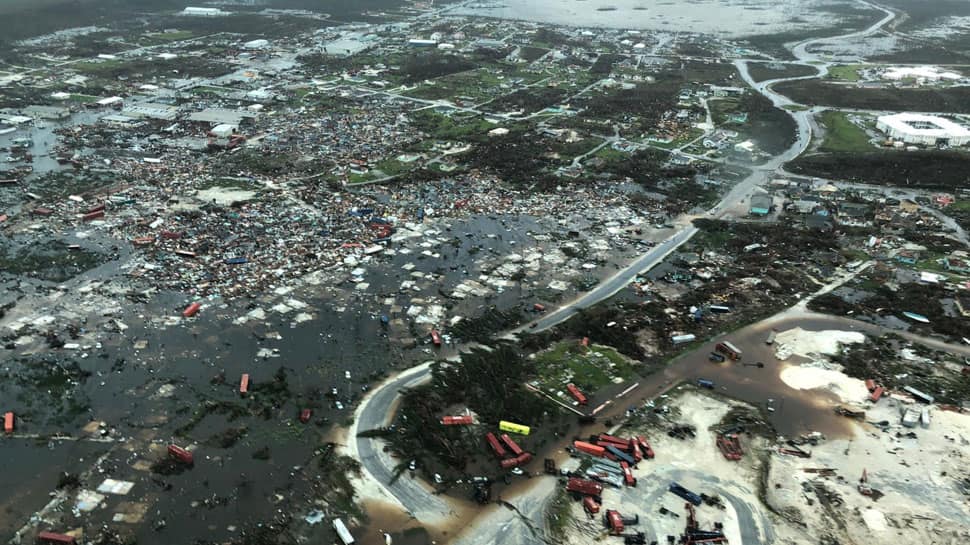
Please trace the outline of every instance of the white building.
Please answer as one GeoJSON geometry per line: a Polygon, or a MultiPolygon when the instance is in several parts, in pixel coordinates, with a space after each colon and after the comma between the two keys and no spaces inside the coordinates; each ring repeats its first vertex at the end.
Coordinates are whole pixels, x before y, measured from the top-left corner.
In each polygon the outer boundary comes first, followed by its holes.
{"type": "Polygon", "coordinates": [[[931,146],[941,145],[956,146],[963,146],[970,143],[970,130],[963,126],[944,118],[931,115],[912,113],[902,113],[882,116],[877,119],[877,129],[893,139],[909,144],[915,144],[931,146]]]}
{"type": "Polygon", "coordinates": [[[908,66],[890,67],[882,75],[884,79],[896,81],[907,79],[913,79],[924,82],[937,82],[943,80],[956,81],[963,77],[959,74],[951,71],[945,71],[938,67],[937,66],[908,66]]]}
{"type": "Polygon", "coordinates": [[[229,15],[229,13],[217,8],[190,7],[186,7],[181,13],[182,15],[191,16],[197,16],[208,17],[229,15]]]}

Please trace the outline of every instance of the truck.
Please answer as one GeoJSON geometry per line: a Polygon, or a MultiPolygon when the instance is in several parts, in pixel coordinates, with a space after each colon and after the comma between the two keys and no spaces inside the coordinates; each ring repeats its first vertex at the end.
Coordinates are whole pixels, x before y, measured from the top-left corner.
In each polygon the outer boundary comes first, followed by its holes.
{"type": "Polygon", "coordinates": [[[587,397],[572,383],[567,384],[567,390],[581,406],[587,405],[588,401],[587,397]]]}
{"type": "Polygon", "coordinates": [[[725,355],[733,360],[739,360],[742,355],[742,351],[734,345],[728,341],[723,341],[716,344],[715,350],[725,355]]]}
{"type": "Polygon", "coordinates": [[[573,477],[572,477],[567,480],[566,490],[571,493],[586,496],[591,496],[596,498],[601,496],[603,489],[602,485],[594,481],[573,477]]]}
{"type": "Polygon", "coordinates": [[[672,481],[668,487],[668,491],[680,497],[690,503],[696,506],[700,506],[702,504],[703,500],[701,496],[687,489],[678,483],[672,481]]]}

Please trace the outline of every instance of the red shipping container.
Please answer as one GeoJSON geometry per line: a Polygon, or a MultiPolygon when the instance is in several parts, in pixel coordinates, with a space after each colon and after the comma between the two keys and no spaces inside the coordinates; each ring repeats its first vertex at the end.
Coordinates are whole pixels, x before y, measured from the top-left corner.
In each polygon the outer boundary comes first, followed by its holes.
{"type": "Polygon", "coordinates": [[[582,441],[574,441],[573,447],[580,451],[594,456],[603,457],[605,454],[605,450],[603,447],[582,441]]]}
{"type": "Polygon", "coordinates": [[[444,425],[469,425],[473,424],[473,417],[470,415],[463,415],[461,416],[446,416],[442,417],[441,422],[444,425]]]}
{"type": "Polygon", "coordinates": [[[103,203],[88,209],[83,213],[86,214],[90,214],[101,211],[105,211],[106,207],[103,203]]]}
{"type": "Polygon", "coordinates": [[[161,235],[163,239],[175,240],[181,238],[182,234],[178,232],[166,231],[161,231],[161,235]]]}
{"type": "Polygon", "coordinates": [[[4,433],[12,433],[14,430],[14,412],[6,412],[4,416],[4,433]]]}
{"type": "Polygon", "coordinates": [[[870,392],[874,391],[876,387],[876,382],[872,379],[867,379],[865,382],[866,387],[869,392],[870,392]]]}
{"type": "Polygon", "coordinates": [[[185,449],[171,443],[168,447],[168,452],[170,456],[183,463],[189,465],[194,465],[194,458],[192,453],[185,449]]]}
{"type": "Polygon", "coordinates": [[[139,237],[132,240],[133,244],[137,246],[143,246],[151,244],[155,241],[154,237],[147,236],[145,237],[139,237]]]}
{"type": "Polygon", "coordinates": [[[240,382],[239,390],[240,394],[244,395],[247,394],[249,389],[250,376],[248,373],[242,375],[240,382]]]}
{"type": "Polygon", "coordinates": [[[515,441],[510,438],[508,434],[502,434],[500,437],[501,439],[509,449],[515,456],[519,456],[524,452],[520,447],[515,441]]]}
{"type": "Polygon", "coordinates": [[[870,396],[870,400],[873,402],[878,402],[884,392],[884,388],[880,386],[877,386],[870,396]]]}
{"type": "Polygon", "coordinates": [[[567,384],[567,389],[571,395],[575,398],[579,405],[586,405],[588,401],[587,398],[574,384],[570,383],[571,384],[567,384]]]}
{"type": "Polygon", "coordinates": [[[588,513],[593,514],[597,514],[600,510],[600,504],[595,501],[592,497],[586,496],[583,500],[583,504],[584,508],[588,513]]]}
{"type": "Polygon", "coordinates": [[[201,308],[201,304],[197,302],[192,302],[183,312],[183,317],[187,318],[195,316],[201,308]]]}
{"type": "Polygon", "coordinates": [[[100,210],[83,215],[82,220],[86,222],[101,218],[105,216],[104,210],[100,210]]]}
{"type": "Polygon", "coordinates": [[[37,540],[43,543],[57,543],[75,545],[77,540],[72,536],[51,532],[46,531],[38,533],[37,540]]]}
{"type": "Polygon", "coordinates": [[[486,434],[486,440],[499,459],[506,457],[506,452],[492,431],[486,434]]]}

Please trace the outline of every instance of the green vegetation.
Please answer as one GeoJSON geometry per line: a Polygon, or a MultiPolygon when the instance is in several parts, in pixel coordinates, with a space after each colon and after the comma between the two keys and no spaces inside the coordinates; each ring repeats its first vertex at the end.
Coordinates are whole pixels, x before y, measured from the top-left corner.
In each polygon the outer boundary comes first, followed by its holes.
{"type": "Polygon", "coordinates": [[[572,520],[571,507],[572,500],[564,487],[559,487],[554,498],[547,506],[545,515],[547,528],[553,541],[559,543],[564,541],[567,528],[572,520]]]}
{"type": "Polygon", "coordinates": [[[635,374],[633,364],[626,358],[610,347],[595,345],[584,347],[576,340],[568,340],[559,343],[548,351],[537,354],[535,360],[540,383],[546,391],[554,392],[562,390],[567,383],[573,383],[583,391],[594,392],[614,383],[632,378],[635,374]]]}
{"type": "Polygon", "coordinates": [[[859,71],[862,67],[859,65],[837,65],[830,68],[827,77],[830,79],[849,82],[857,82],[860,78],[859,71]]]}
{"type": "Polygon", "coordinates": [[[448,141],[462,141],[466,142],[483,141],[488,138],[487,132],[497,127],[480,116],[460,118],[458,114],[451,116],[437,113],[432,111],[424,110],[410,115],[410,120],[417,129],[429,134],[429,136],[437,140],[448,141]]]}
{"type": "Polygon", "coordinates": [[[821,121],[825,128],[825,137],[819,148],[820,151],[829,152],[861,152],[872,151],[874,147],[870,144],[868,134],[849,119],[849,114],[835,111],[827,111],[821,114],[821,121]]]}

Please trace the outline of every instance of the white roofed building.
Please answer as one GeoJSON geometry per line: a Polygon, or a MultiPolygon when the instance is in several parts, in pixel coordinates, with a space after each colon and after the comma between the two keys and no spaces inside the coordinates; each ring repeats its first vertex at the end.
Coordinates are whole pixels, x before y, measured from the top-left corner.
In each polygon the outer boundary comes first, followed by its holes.
{"type": "Polygon", "coordinates": [[[943,117],[914,113],[900,113],[898,114],[886,115],[878,117],[876,128],[895,140],[910,144],[933,146],[941,145],[956,146],[963,146],[970,143],[970,130],[963,126],[943,117]]]}

